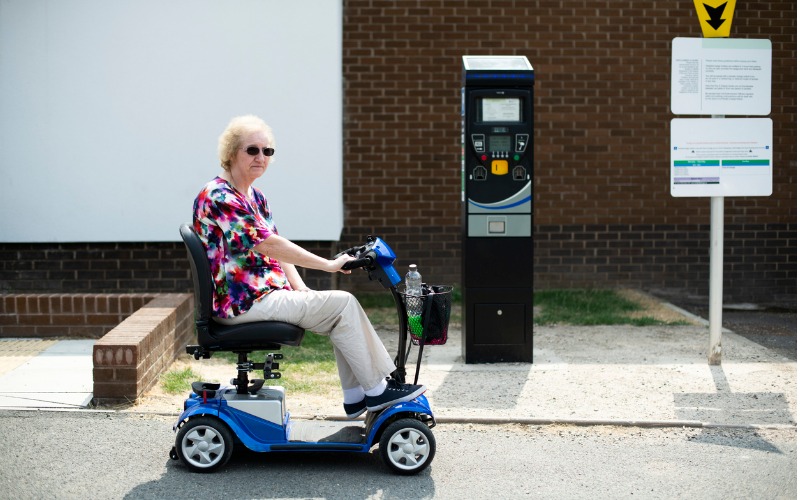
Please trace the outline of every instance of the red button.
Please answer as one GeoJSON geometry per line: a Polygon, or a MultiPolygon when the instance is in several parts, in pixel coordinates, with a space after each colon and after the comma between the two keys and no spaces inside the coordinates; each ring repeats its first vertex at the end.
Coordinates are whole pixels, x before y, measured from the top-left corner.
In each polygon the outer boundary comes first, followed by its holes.
{"type": "Polygon", "coordinates": [[[487,159],[487,155],[482,155],[481,158],[482,161],[486,161],[487,159]]]}

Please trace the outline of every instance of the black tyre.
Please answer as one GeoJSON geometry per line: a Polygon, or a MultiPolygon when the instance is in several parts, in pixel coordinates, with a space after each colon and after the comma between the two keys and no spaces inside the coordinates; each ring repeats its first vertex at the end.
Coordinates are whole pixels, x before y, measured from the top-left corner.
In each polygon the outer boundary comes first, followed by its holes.
{"type": "Polygon", "coordinates": [[[398,420],[390,424],[384,431],[380,439],[379,448],[382,459],[393,472],[403,475],[413,475],[428,467],[434,457],[436,449],[436,443],[432,432],[427,425],[416,419],[407,418],[398,420]]]}
{"type": "Polygon", "coordinates": [[[212,472],[227,463],[233,453],[234,440],[231,432],[225,423],[218,419],[207,417],[196,417],[188,421],[178,430],[175,448],[178,458],[191,470],[195,472],[212,472]]]}

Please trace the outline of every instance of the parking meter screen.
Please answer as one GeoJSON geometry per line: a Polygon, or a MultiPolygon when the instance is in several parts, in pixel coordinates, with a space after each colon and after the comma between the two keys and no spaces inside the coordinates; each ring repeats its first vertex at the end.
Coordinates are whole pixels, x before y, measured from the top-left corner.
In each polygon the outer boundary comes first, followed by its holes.
{"type": "Polygon", "coordinates": [[[511,152],[511,135],[496,136],[498,135],[489,135],[489,151],[494,152],[511,152]]]}
{"type": "Polygon", "coordinates": [[[521,122],[521,107],[520,98],[513,97],[511,98],[483,98],[482,101],[481,113],[483,122],[521,122]]]}

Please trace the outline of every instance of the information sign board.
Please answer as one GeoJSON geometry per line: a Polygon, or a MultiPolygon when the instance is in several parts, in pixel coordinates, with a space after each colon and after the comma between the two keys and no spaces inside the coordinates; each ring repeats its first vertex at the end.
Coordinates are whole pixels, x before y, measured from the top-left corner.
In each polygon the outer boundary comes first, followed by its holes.
{"type": "Polygon", "coordinates": [[[674,114],[699,115],[748,115],[765,116],[771,112],[771,66],[772,52],[770,39],[674,38],[672,46],[671,109],[674,114]]]}
{"type": "Polygon", "coordinates": [[[729,119],[705,118],[676,119],[671,121],[671,195],[676,197],[757,196],[769,196],[772,192],[773,157],[772,150],[772,120],[768,118],[737,118],[729,119]]]}

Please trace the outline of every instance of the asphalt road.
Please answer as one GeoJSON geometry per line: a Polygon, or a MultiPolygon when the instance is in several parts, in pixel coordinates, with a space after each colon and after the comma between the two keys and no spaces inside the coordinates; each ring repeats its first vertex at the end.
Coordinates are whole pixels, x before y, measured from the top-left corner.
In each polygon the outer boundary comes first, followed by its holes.
{"type": "Polygon", "coordinates": [[[121,413],[10,411],[0,413],[0,498],[132,498],[332,498],[440,498],[444,499],[483,498],[670,498],[797,498],[796,429],[773,430],[589,427],[444,424],[434,428],[438,449],[431,468],[412,478],[393,475],[385,468],[376,452],[368,455],[330,454],[258,454],[237,452],[226,467],[212,475],[194,474],[167,457],[173,443],[172,418],[121,413]]]}

